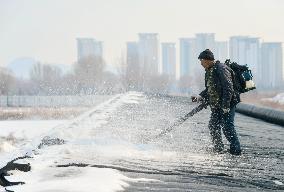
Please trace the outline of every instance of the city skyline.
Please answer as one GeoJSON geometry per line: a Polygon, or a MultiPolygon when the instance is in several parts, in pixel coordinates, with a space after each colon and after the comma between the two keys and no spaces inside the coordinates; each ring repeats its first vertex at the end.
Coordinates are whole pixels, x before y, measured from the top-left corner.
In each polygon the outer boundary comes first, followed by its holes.
{"type": "MultiPolygon", "coordinates": [[[[254,77],[254,81],[259,89],[277,88],[283,86],[284,82],[283,50],[281,42],[260,42],[259,38],[247,36],[234,36],[230,37],[229,41],[215,41],[215,33],[198,33],[192,38],[180,38],[177,46],[175,42],[160,42],[158,33],[138,33],[138,41],[126,42],[127,49],[126,56],[126,63],[122,62],[120,73],[113,73],[119,75],[125,73],[129,83],[130,87],[133,87],[133,83],[140,86],[143,90],[144,83],[140,84],[137,82],[141,81],[146,83],[154,77],[157,77],[162,74],[167,75],[173,80],[177,80],[186,79],[192,82],[198,82],[204,76],[204,70],[199,63],[197,58],[200,51],[209,48],[214,52],[215,60],[220,60],[220,58],[229,58],[233,61],[241,65],[247,64],[252,71],[254,77]],[[176,51],[176,47],[180,47],[179,53],[176,51]],[[177,61],[180,56],[179,62],[177,61]]],[[[104,58],[103,50],[104,50],[103,41],[89,37],[87,38],[76,38],[77,42],[77,59],[78,64],[84,64],[84,62],[104,58]]],[[[94,62],[93,69],[96,69],[96,64],[101,64],[94,62]]],[[[113,71],[106,70],[112,73],[113,71]]]]}
{"type": "Polygon", "coordinates": [[[149,69],[157,68],[158,63],[150,61],[154,58],[154,61],[161,60],[160,67],[160,74],[176,77],[173,79],[190,78],[195,81],[201,78],[204,74],[202,67],[198,64],[199,62],[197,58],[200,51],[209,48],[214,52],[215,60],[219,60],[223,62],[228,59],[241,65],[247,65],[252,71],[254,77],[254,81],[258,86],[260,88],[276,88],[283,85],[284,81],[283,51],[281,42],[260,42],[259,38],[247,36],[234,36],[230,37],[229,41],[216,41],[214,33],[197,33],[194,38],[180,38],[179,41],[179,63],[176,54],[175,42],[158,42],[159,35],[150,33],[139,33],[140,42],[127,42],[127,64],[126,62],[127,71],[133,71],[128,74],[134,78],[138,75],[146,76],[150,74],[149,69]],[[143,70],[145,64],[144,59],[140,59],[146,57],[148,61],[146,63],[148,70],[143,70]],[[160,47],[161,58],[159,60],[159,54],[157,51],[160,47]],[[130,45],[135,44],[135,48],[131,49],[130,45]],[[141,45],[141,36],[144,40],[141,45]],[[147,54],[145,55],[145,50],[147,54]]]}
{"type": "MultiPolygon", "coordinates": [[[[106,58],[107,64],[108,64],[112,65],[117,63],[109,62],[108,58],[109,54],[106,50],[106,44],[105,40],[101,39],[97,39],[96,37],[91,36],[87,36],[85,37],[76,37],[74,40],[74,45],[72,46],[75,50],[74,56],[73,54],[74,60],[70,63],[63,63],[55,61],[53,62],[47,62],[43,60],[40,58],[25,56],[20,56],[15,58],[11,63],[16,60],[22,58],[28,58],[33,59],[40,62],[51,64],[69,64],[71,65],[78,61],[78,57],[80,53],[78,51],[78,42],[81,40],[88,40],[93,41],[98,44],[99,44],[100,48],[98,47],[95,49],[101,49],[101,56],[102,54],[105,60],[106,58]]],[[[227,58],[230,57],[230,53],[229,43],[232,37],[247,37],[251,39],[258,39],[260,44],[261,43],[279,43],[283,45],[284,43],[284,42],[278,41],[264,41],[261,37],[257,37],[249,35],[239,35],[237,34],[233,36],[229,36],[227,39],[220,41],[214,38],[215,45],[217,46],[212,49],[213,53],[218,57],[215,58],[220,58],[221,62],[222,61],[226,58],[222,56],[223,55],[219,53],[223,53],[226,52],[227,58]]],[[[215,33],[204,33],[198,32],[190,36],[177,37],[177,39],[172,41],[161,41],[160,34],[161,33],[156,33],[146,32],[144,33],[140,32],[134,33],[139,36],[139,34],[157,34],[159,37],[159,46],[161,49],[161,43],[171,42],[176,44],[177,46],[177,54],[179,50],[180,52],[180,40],[183,39],[188,39],[198,41],[198,39],[197,35],[210,35],[214,34],[214,36],[219,35],[215,33]]],[[[120,54],[115,60],[121,59],[122,57],[126,56],[127,48],[128,47],[124,45],[128,42],[138,42],[140,38],[136,38],[136,40],[122,42],[122,45],[120,45],[120,54]]],[[[200,47],[202,47],[204,51],[206,46],[204,45],[200,45],[195,49],[199,50],[203,50],[199,48],[200,47]]],[[[179,56],[175,58],[177,59],[177,63],[180,63],[179,58],[180,60],[180,54],[179,56]]],[[[232,60],[239,61],[239,59],[232,58],[232,60]]],[[[159,64],[160,68],[162,64],[160,59],[159,64]]],[[[6,65],[0,65],[0,67],[5,67],[6,65]]],[[[282,54],[284,55],[284,48],[282,54]]],[[[161,51],[162,50],[159,50],[159,55],[161,51]]],[[[208,49],[211,46],[207,46],[208,49]]],[[[283,67],[284,65],[284,60],[283,62],[283,67]]],[[[158,69],[161,71],[161,68],[158,69]]],[[[8,65],[9,63],[6,64],[8,65]]]]}
{"type": "MultiPolygon", "coordinates": [[[[183,76],[190,76],[192,77],[197,74],[203,75],[202,69],[197,58],[199,52],[207,48],[211,49],[215,55],[215,59],[224,62],[226,57],[242,65],[247,63],[253,72],[255,81],[257,84],[261,82],[264,88],[271,86],[278,86],[277,80],[281,82],[284,81],[283,51],[281,42],[260,42],[259,38],[247,36],[233,36],[229,38],[229,41],[215,41],[215,33],[197,33],[193,38],[179,38],[179,45],[175,42],[159,42],[159,33],[138,33],[138,41],[126,42],[127,50],[125,60],[126,68],[131,62],[131,65],[137,65],[139,69],[145,71],[141,73],[150,75],[153,71],[153,75],[164,74],[170,74],[169,69],[164,69],[168,64],[164,63],[165,58],[163,45],[170,45],[180,47],[178,52],[175,47],[171,52],[174,51],[173,55],[169,62],[171,66],[175,65],[175,68],[171,67],[171,74],[175,74],[174,77],[178,79],[183,76]],[[261,81],[266,74],[263,70],[265,62],[272,66],[267,74],[277,74],[277,78],[273,77],[270,83],[264,83],[261,81]],[[275,51],[273,52],[266,48],[267,54],[262,50],[262,45],[274,45],[275,43],[277,48],[270,46],[275,51]],[[133,46],[136,47],[133,53],[129,54],[133,57],[129,59],[128,54],[133,46]],[[138,57],[135,62],[133,55],[135,53],[138,57]],[[271,55],[275,55],[275,59],[271,59],[271,55]],[[266,55],[270,58],[264,58],[263,55],[266,55]],[[282,74],[282,80],[278,79],[282,74]]],[[[98,56],[104,59],[104,41],[89,37],[87,38],[76,38],[77,42],[77,62],[79,62],[81,58],[94,57],[98,56]]],[[[134,66],[130,71],[137,71],[134,66]]]]}
{"type": "MultiPolygon", "coordinates": [[[[197,74],[203,74],[202,69],[197,58],[200,51],[210,48],[213,52],[216,60],[223,62],[227,59],[229,59],[233,62],[237,62],[241,65],[247,64],[254,73],[254,78],[257,83],[261,82],[262,76],[266,74],[262,72],[263,63],[264,55],[265,55],[262,50],[262,45],[271,44],[277,44],[279,51],[278,49],[274,55],[278,58],[273,60],[267,58],[264,60],[274,67],[272,69],[280,71],[284,79],[283,51],[281,42],[260,42],[259,38],[248,36],[233,36],[229,38],[229,41],[216,41],[214,33],[198,33],[192,38],[179,38],[179,51],[174,50],[179,56],[174,59],[175,66],[176,76],[178,79],[182,76],[186,75],[193,76],[197,74]],[[275,61],[276,63],[272,63],[275,61]]],[[[163,44],[178,44],[175,42],[160,42],[159,44],[160,52],[161,56],[159,66],[161,74],[167,74],[168,69],[162,69],[166,66],[163,60],[164,57],[163,52],[163,44]]],[[[149,33],[145,33],[146,36],[149,33]]]]}
{"type": "Polygon", "coordinates": [[[206,0],[201,2],[188,0],[158,0],[154,1],[146,0],[123,0],[119,1],[109,0],[91,0],[76,1],[68,0],[50,1],[44,0],[40,1],[30,0],[25,1],[15,0],[2,0],[0,3],[0,24],[1,28],[0,35],[0,65],[5,66],[20,57],[30,57],[45,63],[73,64],[76,60],[76,38],[81,37],[93,37],[104,42],[107,63],[115,65],[118,57],[126,51],[125,42],[130,41],[137,41],[137,32],[143,32],[160,33],[160,42],[177,42],[180,37],[192,37],[197,33],[216,33],[216,41],[223,41],[229,39],[229,37],[239,35],[243,36],[247,35],[261,38],[266,42],[284,42],[284,27],[274,22],[284,16],[283,10],[284,2],[276,0],[252,0],[248,1],[244,0],[218,0],[212,1],[206,0]],[[236,10],[241,11],[243,14],[234,14],[232,7],[236,10]]]}

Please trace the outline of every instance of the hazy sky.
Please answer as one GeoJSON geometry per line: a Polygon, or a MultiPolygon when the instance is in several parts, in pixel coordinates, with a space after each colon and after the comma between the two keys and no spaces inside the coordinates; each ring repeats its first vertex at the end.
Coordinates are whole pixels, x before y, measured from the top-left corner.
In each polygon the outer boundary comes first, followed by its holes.
{"type": "Polygon", "coordinates": [[[161,42],[168,41],[178,42],[178,38],[183,37],[193,37],[195,33],[202,33],[211,32],[216,33],[216,40],[228,40],[231,35],[247,35],[259,37],[264,41],[277,41],[284,42],[284,0],[278,0],[164,0],[0,0],[0,65],[5,65],[19,57],[31,57],[46,63],[53,63],[70,64],[76,61],[77,56],[76,45],[76,37],[89,37],[104,41],[105,53],[108,62],[115,63],[116,59],[122,55],[122,51],[125,47],[125,41],[136,41],[138,32],[154,32],[159,33],[161,42]]]}

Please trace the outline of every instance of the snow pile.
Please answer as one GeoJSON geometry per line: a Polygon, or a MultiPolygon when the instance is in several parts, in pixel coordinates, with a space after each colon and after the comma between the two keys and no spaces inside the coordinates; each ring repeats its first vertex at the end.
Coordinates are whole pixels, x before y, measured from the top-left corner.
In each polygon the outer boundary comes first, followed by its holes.
{"type": "Polygon", "coordinates": [[[275,180],[272,181],[277,185],[284,185],[281,181],[275,180]]]}
{"type": "Polygon", "coordinates": [[[22,172],[18,172],[14,171],[15,176],[10,176],[9,179],[18,181],[23,179],[27,184],[16,186],[10,187],[8,188],[17,191],[23,192],[40,191],[71,191],[90,192],[88,191],[104,192],[123,191],[124,188],[129,186],[128,182],[138,182],[140,181],[157,182],[156,180],[148,179],[131,179],[123,175],[117,171],[112,169],[106,168],[100,168],[90,167],[86,168],[78,167],[68,167],[58,168],[40,164],[33,164],[34,169],[28,174],[22,172]]]}
{"type": "Polygon", "coordinates": [[[124,181],[128,179],[116,170],[109,169],[105,169],[89,167],[87,168],[74,167],[70,167],[58,168],[40,164],[40,165],[33,164],[33,170],[28,174],[21,172],[16,172],[16,176],[10,176],[9,179],[12,180],[23,180],[27,183],[25,185],[10,187],[9,189],[16,191],[26,192],[37,191],[74,191],[87,192],[91,191],[104,192],[120,191],[123,190],[123,187],[127,187],[129,185],[124,181]]]}
{"type": "Polygon", "coordinates": [[[15,149],[15,145],[14,147],[13,143],[6,141],[2,142],[0,144],[0,153],[3,152],[10,152],[14,150],[15,149]]]}
{"type": "Polygon", "coordinates": [[[91,191],[104,192],[119,191],[128,186],[127,182],[130,181],[134,182],[145,181],[145,179],[131,179],[123,175],[116,170],[107,168],[100,168],[90,167],[91,165],[110,164],[114,159],[123,158],[143,157],[150,158],[157,157],[162,158],[166,156],[175,157],[174,154],[156,151],[150,147],[135,144],[119,139],[115,131],[107,130],[105,126],[117,110],[120,107],[126,103],[135,105],[145,100],[143,93],[129,92],[129,93],[115,96],[111,99],[99,105],[70,122],[55,127],[46,134],[34,138],[30,144],[23,147],[21,153],[28,154],[34,158],[17,161],[19,163],[30,163],[32,168],[30,172],[24,173],[15,170],[13,175],[5,178],[11,181],[22,181],[26,183],[25,185],[8,187],[9,190],[25,192],[38,191],[91,191]],[[88,164],[88,167],[82,167],[72,166],[63,167],[59,166],[69,164],[88,164]],[[43,144],[38,148],[39,144],[43,142],[42,138],[48,138],[47,145],[43,144]],[[60,141],[60,144],[54,144],[48,140],[53,141],[60,141]]]}
{"type": "MultiPolygon", "coordinates": [[[[72,121],[66,124],[57,126],[52,129],[48,134],[50,136],[56,138],[60,138],[66,140],[74,140],[74,138],[77,142],[80,138],[86,140],[90,139],[93,140],[95,135],[100,134],[96,130],[108,123],[108,120],[115,111],[121,106],[125,103],[137,104],[144,101],[144,97],[142,93],[130,92],[126,94],[120,94],[115,96],[109,100],[97,106],[91,110],[83,114],[72,121]]],[[[108,135],[104,135],[100,137],[104,137],[108,135]]]]}
{"type": "Polygon", "coordinates": [[[284,93],[279,93],[281,94],[277,94],[275,97],[271,98],[265,98],[261,100],[265,101],[268,101],[281,104],[282,105],[284,105],[284,93]]]}
{"type": "Polygon", "coordinates": [[[50,131],[54,126],[68,122],[69,121],[59,121],[55,120],[45,121],[29,121],[25,120],[25,121],[19,120],[21,121],[0,121],[0,167],[5,166],[7,162],[20,156],[24,156],[28,152],[35,148],[35,140],[39,140],[40,137],[50,131]]]}
{"type": "Polygon", "coordinates": [[[31,120],[33,121],[25,120],[16,120],[18,121],[12,120],[14,121],[0,121],[0,137],[5,137],[9,138],[9,136],[14,135],[12,136],[16,138],[14,139],[24,139],[29,140],[39,136],[43,134],[45,134],[49,131],[54,127],[61,124],[67,123],[69,121],[61,120],[31,120]]]}

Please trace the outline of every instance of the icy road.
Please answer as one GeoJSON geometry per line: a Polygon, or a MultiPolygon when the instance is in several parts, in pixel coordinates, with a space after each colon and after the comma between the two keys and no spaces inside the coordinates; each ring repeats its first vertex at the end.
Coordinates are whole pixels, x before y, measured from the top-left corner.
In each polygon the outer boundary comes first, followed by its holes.
{"type": "Polygon", "coordinates": [[[191,118],[165,136],[151,140],[179,117],[183,115],[196,106],[188,98],[147,95],[142,93],[130,92],[122,95],[117,95],[74,120],[70,122],[57,126],[30,141],[11,154],[6,154],[1,157],[1,166],[5,164],[4,158],[7,162],[13,158],[27,154],[32,157],[17,161],[19,163],[31,163],[31,172],[10,171],[13,175],[5,177],[10,181],[24,181],[25,185],[12,186],[5,189],[20,192],[29,192],[36,191],[49,192],[53,191],[62,192],[87,192],[94,191],[99,192],[124,191],[134,192],[139,191],[153,191],[157,192],[172,191],[192,191],[196,192],[223,191],[284,191],[284,128],[256,119],[237,114],[235,119],[237,129],[244,152],[242,156],[233,156],[229,154],[215,154],[210,151],[210,139],[207,127],[210,112],[207,108],[191,118]],[[47,140],[57,139],[58,143],[42,142],[43,137],[47,140]]]}

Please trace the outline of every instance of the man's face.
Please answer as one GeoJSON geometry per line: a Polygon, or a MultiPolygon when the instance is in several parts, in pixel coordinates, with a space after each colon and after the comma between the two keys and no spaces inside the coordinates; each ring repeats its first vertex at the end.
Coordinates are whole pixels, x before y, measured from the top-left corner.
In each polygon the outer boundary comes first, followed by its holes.
{"type": "Polygon", "coordinates": [[[207,63],[206,60],[202,59],[200,59],[201,64],[206,70],[208,66],[207,67],[207,63]]]}
{"type": "Polygon", "coordinates": [[[209,61],[211,60],[200,59],[201,65],[206,69],[207,69],[215,62],[209,61]]]}

